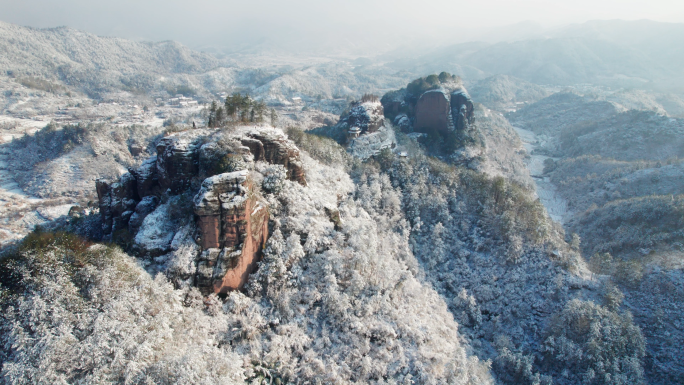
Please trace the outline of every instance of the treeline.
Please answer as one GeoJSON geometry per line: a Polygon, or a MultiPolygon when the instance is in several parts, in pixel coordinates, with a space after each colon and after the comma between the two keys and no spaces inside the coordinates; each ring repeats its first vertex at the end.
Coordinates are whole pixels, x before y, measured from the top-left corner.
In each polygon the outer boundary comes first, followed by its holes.
{"type": "Polygon", "coordinates": [[[216,101],[212,102],[209,112],[208,123],[208,127],[214,128],[222,126],[229,122],[240,122],[244,123],[253,122],[260,123],[265,121],[267,113],[270,119],[271,125],[275,126],[277,122],[277,114],[274,109],[268,110],[265,102],[253,100],[250,96],[237,93],[226,98],[223,106],[219,106],[216,101]]]}
{"type": "Polygon", "coordinates": [[[428,90],[435,89],[439,88],[442,84],[451,83],[460,83],[461,81],[460,77],[451,74],[447,72],[442,72],[438,75],[434,74],[424,77],[419,78],[413,81],[407,85],[407,92],[413,95],[418,96],[428,90]]]}

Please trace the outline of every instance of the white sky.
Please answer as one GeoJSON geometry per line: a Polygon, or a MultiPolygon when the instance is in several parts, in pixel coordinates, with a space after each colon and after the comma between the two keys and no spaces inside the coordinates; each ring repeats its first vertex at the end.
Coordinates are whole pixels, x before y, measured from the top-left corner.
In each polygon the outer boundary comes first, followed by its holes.
{"type": "Polygon", "coordinates": [[[684,0],[468,0],[347,0],[343,1],[319,0],[158,0],[134,1],[130,0],[0,0],[0,20],[33,27],[51,27],[65,25],[100,35],[149,40],[177,40],[189,46],[247,44],[273,38],[320,39],[327,34],[358,36],[364,32],[391,36],[395,33],[428,36],[444,32],[505,26],[524,21],[534,21],[546,27],[591,20],[621,19],[626,20],[647,19],[666,22],[684,22],[684,0]]]}

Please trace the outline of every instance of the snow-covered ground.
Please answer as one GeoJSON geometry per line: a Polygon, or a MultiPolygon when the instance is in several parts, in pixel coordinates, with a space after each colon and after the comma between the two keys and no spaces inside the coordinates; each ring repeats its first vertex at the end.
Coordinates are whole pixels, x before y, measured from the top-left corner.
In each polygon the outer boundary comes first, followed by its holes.
{"type": "MultiPolygon", "coordinates": [[[[111,127],[142,126],[155,128],[160,131],[166,119],[178,122],[196,119],[204,106],[198,105],[182,108],[175,106],[151,106],[146,109],[132,102],[84,103],[79,107],[63,107],[69,104],[70,100],[56,98],[33,102],[40,107],[54,101],[59,107],[32,109],[40,112],[29,117],[11,110],[25,100],[20,98],[0,113],[0,245],[20,239],[37,226],[67,215],[72,206],[86,204],[85,200],[69,195],[51,198],[33,196],[22,189],[15,179],[18,170],[13,170],[11,164],[20,154],[14,153],[17,149],[12,146],[12,142],[21,138],[25,135],[33,135],[51,122],[55,122],[57,130],[68,124],[104,124],[111,127]]],[[[78,151],[53,159],[48,166],[51,183],[67,186],[82,186],[85,181],[94,191],[94,182],[84,179],[82,171],[72,157],[81,155],[78,151]]],[[[103,150],[111,152],[111,147],[103,150]]]]}
{"type": "Polygon", "coordinates": [[[549,177],[543,175],[544,161],[549,157],[544,155],[534,154],[534,150],[539,147],[539,139],[537,135],[531,131],[514,126],[515,131],[517,132],[526,150],[530,156],[528,163],[528,168],[536,186],[536,194],[539,198],[546,208],[549,215],[552,219],[563,224],[570,216],[567,201],[559,194],[556,188],[551,182],[549,177]]]}

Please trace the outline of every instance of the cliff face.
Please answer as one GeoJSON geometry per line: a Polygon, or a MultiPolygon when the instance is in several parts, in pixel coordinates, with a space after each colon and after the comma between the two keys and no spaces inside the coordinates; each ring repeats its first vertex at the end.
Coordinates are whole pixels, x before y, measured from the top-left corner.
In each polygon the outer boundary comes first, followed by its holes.
{"type": "Polygon", "coordinates": [[[212,288],[217,293],[241,288],[246,282],[249,274],[255,270],[262,249],[268,237],[268,217],[267,204],[253,195],[254,187],[248,177],[249,173],[246,169],[233,172],[221,174],[205,179],[200,190],[194,199],[194,211],[196,215],[200,247],[204,251],[199,259],[197,281],[200,288],[212,288]]]}
{"type": "Polygon", "coordinates": [[[158,154],[115,181],[100,180],[96,182],[104,235],[108,239],[116,238],[126,232],[135,239],[135,246],[142,255],[156,258],[175,251],[173,244],[180,235],[183,218],[172,218],[191,208],[193,220],[188,224],[194,231],[189,239],[197,244],[198,253],[191,258],[193,266],[189,270],[195,273],[191,280],[204,292],[225,292],[241,288],[255,269],[268,235],[268,205],[259,193],[261,186],[253,181],[263,179],[254,169],[255,162],[265,162],[284,167],[288,179],[307,185],[297,147],[279,131],[271,129],[244,129],[239,133],[228,134],[199,130],[171,135],[161,139],[157,147],[158,154]],[[194,196],[191,202],[182,201],[182,196],[194,196]],[[170,202],[174,202],[179,207],[169,208],[170,202]],[[234,162],[225,166],[226,158],[234,162]]]}
{"type": "Polygon", "coordinates": [[[414,130],[418,132],[425,132],[428,130],[436,130],[441,132],[454,131],[454,130],[463,131],[469,124],[473,122],[474,114],[474,106],[466,90],[461,88],[451,92],[445,89],[441,88],[434,90],[429,90],[423,93],[419,96],[415,105],[412,109],[413,113],[409,112],[408,117],[412,116],[414,130]]]}
{"type": "Polygon", "coordinates": [[[415,127],[417,131],[422,131],[428,129],[438,130],[444,132],[448,130],[453,130],[453,122],[451,118],[451,109],[448,94],[442,90],[430,90],[421,95],[415,107],[415,127]]]}
{"type": "Polygon", "coordinates": [[[406,88],[386,93],[381,100],[385,116],[393,121],[396,126],[406,132],[439,132],[443,134],[455,131],[462,133],[474,122],[474,105],[460,78],[443,72],[439,76],[435,75],[417,79],[408,84],[406,88]]]}

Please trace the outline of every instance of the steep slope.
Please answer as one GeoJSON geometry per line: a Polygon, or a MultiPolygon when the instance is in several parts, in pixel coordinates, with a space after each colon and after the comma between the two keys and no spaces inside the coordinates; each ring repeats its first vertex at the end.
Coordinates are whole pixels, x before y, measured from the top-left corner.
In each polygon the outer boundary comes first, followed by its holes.
{"type": "Polygon", "coordinates": [[[572,216],[564,222],[566,230],[573,235],[573,243],[584,254],[592,271],[604,285],[609,301],[626,301],[622,306],[634,314],[636,324],[643,330],[645,341],[644,371],[651,384],[665,384],[681,381],[683,373],[676,347],[684,338],[680,326],[681,312],[677,310],[675,297],[681,290],[683,258],[682,253],[681,215],[684,186],[681,182],[681,137],[682,119],[668,117],[653,95],[632,91],[583,96],[569,93],[556,94],[509,115],[513,124],[543,134],[536,136],[542,150],[559,158],[547,158],[540,176],[555,186],[558,192],[567,202],[572,216]]]}
{"type": "MultiPolygon", "coordinates": [[[[143,259],[149,272],[165,271],[179,289],[174,289],[162,274],[153,279],[128,256],[101,246],[55,240],[47,233],[28,240],[2,271],[16,278],[8,289],[15,295],[3,296],[2,309],[32,309],[40,314],[44,328],[32,331],[26,313],[11,310],[2,321],[3,350],[1,356],[4,376],[18,382],[38,376],[73,381],[113,381],[123,377],[133,382],[146,380],[203,383],[267,379],[281,382],[323,380],[327,382],[366,383],[403,382],[473,384],[493,383],[487,365],[470,354],[443,299],[420,279],[421,275],[406,234],[411,230],[403,216],[400,197],[393,192],[387,176],[374,175],[357,186],[340,166],[325,166],[302,153],[301,162],[306,175],[306,185],[286,179],[284,173],[272,177],[258,164],[251,165],[267,175],[261,180],[254,178],[253,192],[269,206],[271,236],[265,246],[259,270],[249,278],[245,293],[232,291],[223,302],[214,294],[204,298],[195,288],[175,279],[199,248],[193,233],[182,226],[171,247],[177,248],[166,258],[143,259]],[[47,285],[52,288],[48,314],[34,298],[47,285]],[[82,368],[73,352],[82,352],[96,361],[82,368]],[[63,316],[60,331],[55,330],[49,314],[63,316]],[[33,338],[19,351],[16,341],[29,333],[33,338]],[[77,328],[88,336],[83,339],[66,339],[77,328]],[[78,308],[69,307],[77,293],[85,293],[78,308]],[[39,346],[32,342],[59,333],[59,337],[39,346]],[[191,363],[197,361],[212,363],[210,371],[191,363]],[[127,340],[117,339],[115,330],[126,330],[127,340]],[[36,366],[35,362],[53,362],[60,356],[66,357],[48,366],[36,366]],[[194,369],[204,371],[193,378],[194,369]],[[37,274],[20,275],[27,270],[37,274]]],[[[244,128],[230,135],[241,135],[255,132],[279,132],[269,128],[244,128]]],[[[161,204],[175,204],[173,195],[166,202],[161,204]]]]}

